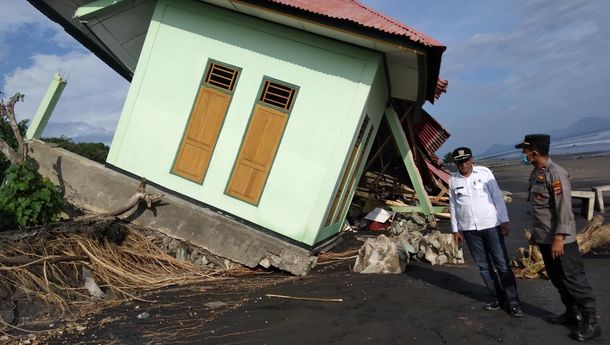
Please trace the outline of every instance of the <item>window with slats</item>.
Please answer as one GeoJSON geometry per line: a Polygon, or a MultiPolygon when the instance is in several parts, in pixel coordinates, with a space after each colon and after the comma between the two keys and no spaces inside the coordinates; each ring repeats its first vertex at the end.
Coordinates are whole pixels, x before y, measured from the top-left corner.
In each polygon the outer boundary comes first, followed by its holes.
{"type": "Polygon", "coordinates": [[[296,89],[292,87],[268,80],[267,79],[264,83],[262,92],[259,100],[264,103],[281,108],[285,110],[289,110],[290,108],[296,92],[296,89]]]}
{"type": "Polygon", "coordinates": [[[202,183],[206,173],[229,106],[236,83],[240,72],[239,68],[213,61],[209,61],[207,70],[200,86],[175,159],[171,172],[177,175],[197,183],[202,183]]]}
{"type": "Polygon", "coordinates": [[[227,194],[254,205],[258,205],[273,164],[282,137],[297,93],[297,88],[285,83],[264,79],[257,104],[255,104],[254,109],[226,190],[227,194]]]}
{"type": "Polygon", "coordinates": [[[237,69],[230,68],[216,63],[210,63],[207,74],[205,79],[205,83],[230,91],[233,91],[239,72],[237,69]]]}

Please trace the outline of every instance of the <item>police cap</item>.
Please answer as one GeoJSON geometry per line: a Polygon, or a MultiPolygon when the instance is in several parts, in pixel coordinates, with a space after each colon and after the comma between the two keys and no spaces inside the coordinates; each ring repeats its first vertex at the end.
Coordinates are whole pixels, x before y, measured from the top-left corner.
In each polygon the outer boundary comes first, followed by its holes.
{"type": "Polygon", "coordinates": [[[548,152],[550,145],[550,135],[544,134],[529,134],[524,136],[525,137],[522,143],[516,144],[514,148],[521,149],[532,146],[538,149],[548,152]]]}
{"type": "Polygon", "coordinates": [[[459,147],[454,150],[452,154],[454,162],[459,162],[467,160],[472,156],[472,152],[470,148],[464,147],[459,147]]]}

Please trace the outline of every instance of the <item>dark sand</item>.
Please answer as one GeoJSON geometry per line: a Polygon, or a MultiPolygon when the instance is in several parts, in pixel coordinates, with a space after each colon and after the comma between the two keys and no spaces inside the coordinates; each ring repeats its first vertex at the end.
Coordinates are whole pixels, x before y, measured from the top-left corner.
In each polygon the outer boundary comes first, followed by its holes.
{"type": "MultiPolygon", "coordinates": [[[[529,344],[544,345],[577,343],[568,337],[568,328],[547,324],[543,319],[548,312],[562,312],[562,306],[556,291],[548,280],[519,280],[518,284],[525,317],[513,318],[503,311],[488,312],[482,309],[482,304],[488,301],[481,279],[467,252],[467,267],[440,267],[419,263],[409,265],[404,275],[365,275],[350,273],[348,264],[319,268],[310,276],[252,291],[220,289],[212,293],[202,293],[197,286],[165,290],[148,297],[158,299],[156,303],[135,302],[109,309],[82,322],[88,327],[82,334],[65,335],[48,342],[54,344],[265,344],[529,344]],[[343,302],[318,302],[267,298],[266,293],[327,298],[342,298],[343,302]],[[225,301],[228,305],[212,310],[202,305],[211,301],[225,301]],[[137,319],[137,315],[144,311],[151,313],[148,319],[137,319]]],[[[511,257],[517,247],[526,245],[522,230],[530,224],[525,201],[529,168],[512,161],[490,164],[502,189],[513,192],[513,202],[508,205],[512,231],[507,240],[511,257]]],[[[601,324],[606,334],[593,344],[610,344],[610,260],[607,254],[587,256],[585,263],[597,300],[601,324]]],[[[588,189],[594,185],[610,184],[610,156],[597,157],[569,157],[555,159],[572,174],[574,189],[588,189]]],[[[585,221],[578,213],[576,218],[581,229],[585,221]]],[[[445,222],[441,227],[446,231],[449,227],[445,222]]],[[[610,221],[606,210],[606,222],[610,221]]]]}

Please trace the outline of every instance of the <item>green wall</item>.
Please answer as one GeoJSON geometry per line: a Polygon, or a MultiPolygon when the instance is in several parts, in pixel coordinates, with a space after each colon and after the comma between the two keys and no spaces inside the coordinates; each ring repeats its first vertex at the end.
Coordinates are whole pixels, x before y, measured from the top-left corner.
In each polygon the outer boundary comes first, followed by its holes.
{"type": "Polygon", "coordinates": [[[369,93],[382,61],[381,54],[297,30],[242,15],[209,5],[190,1],[161,1],[157,5],[108,157],[109,163],[154,182],[306,244],[314,244],[355,134],[370,104],[369,93]],[[299,91],[267,183],[258,206],[254,206],[224,194],[263,76],[298,85],[299,91]],[[206,64],[209,58],[239,67],[242,71],[204,182],[200,185],[171,174],[170,169],[181,139],[206,64]]]}
{"type": "MultiPolygon", "coordinates": [[[[314,242],[319,242],[341,231],[346,216],[351,202],[362,174],[375,137],[383,117],[389,98],[389,88],[386,76],[386,68],[381,62],[378,67],[368,99],[360,122],[357,128],[361,127],[365,114],[369,117],[370,122],[364,136],[363,142],[371,131],[371,138],[366,147],[360,147],[358,154],[364,155],[360,166],[354,167],[348,174],[349,182],[355,173],[353,183],[344,189],[342,198],[347,198],[346,206],[342,209],[336,212],[340,212],[339,221],[326,227],[321,224],[322,227],[317,236],[314,242]]],[[[350,148],[354,146],[358,133],[357,131],[353,136],[350,148]]],[[[349,157],[345,156],[343,170],[348,163],[349,157]]],[[[340,181],[337,181],[333,195],[335,194],[340,181]]],[[[326,219],[326,212],[324,219],[326,219]]]]}

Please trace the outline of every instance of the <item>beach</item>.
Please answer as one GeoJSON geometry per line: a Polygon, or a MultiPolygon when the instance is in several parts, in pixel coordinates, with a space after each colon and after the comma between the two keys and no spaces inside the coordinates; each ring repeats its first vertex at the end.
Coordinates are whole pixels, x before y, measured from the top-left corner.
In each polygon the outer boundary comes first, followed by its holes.
{"type": "MultiPolygon", "coordinates": [[[[368,275],[349,272],[353,261],[337,265],[319,266],[307,277],[292,277],[280,272],[271,273],[263,279],[277,279],[272,283],[256,288],[257,277],[252,277],[250,288],[220,286],[214,290],[206,290],[196,286],[161,290],[145,298],[156,302],[135,301],[109,308],[82,321],[85,329],[49,339],[49,344],[295,344],[534,344],[566,344],[577,343],[569,338],[570,330],[562,326],[552,325],[544,320],[548,313],[562,313],[562,305],[555,289],[548,280],[518,280],[518,287],[525,317],[513,318],[503,311],[484,311],[481,306],[489,300],[476,267],[465,248],[466,266],[437,266],[411,261],[404,274],[388,275],[368,275]],[[267,294],[326,299],[322,301],[303,300],[268,297],[267,294]],[[137,317],[145,310],[150,316],[146,318],[137,317]]],[[[511,257],[515,255],[515,248],[527,245],[522,231],[530,225],[526,198],[528,178],[531,168],[522,165],[516,160],[488,161],[502,189],[513,193],[513,201],[508,204],[511,231],[506,242],[511,257]]],[[[592,186],[610,184],[610,155],[574,155],[555,158],[557,162],[570,172],[575,190],[589,190],[592,186]]],[[[606,251],[586,255],[585,265],[596,296],[601,326],[605,334],[591,344],[607,344],[610,326],[610,260],[606,251]]],[[[575,207],[578,229],[587,223],[575,207]]],[[[440,224],[441,231],[449,231],[447,221],[440,224]]],[[[603,216],[610,221],[608,210],[603,216]]],[[[609,194],[605,200],[610,206],[609,194]]]]}

